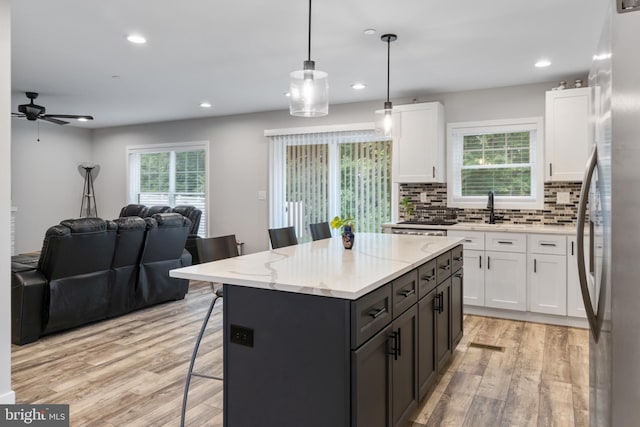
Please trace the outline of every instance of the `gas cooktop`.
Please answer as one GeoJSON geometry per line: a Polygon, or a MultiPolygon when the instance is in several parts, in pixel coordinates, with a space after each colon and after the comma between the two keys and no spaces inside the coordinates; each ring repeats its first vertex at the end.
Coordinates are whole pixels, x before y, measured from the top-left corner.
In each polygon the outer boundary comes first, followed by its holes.
{"type": "Polygon", "coordinates": [[[406,221],[398,222],[398,224],[417,225],[436,225],[449,226],[457,224],[457,221],[450,220],[436,219],[431,219],[433,220],[410,221],[406,221]]]}

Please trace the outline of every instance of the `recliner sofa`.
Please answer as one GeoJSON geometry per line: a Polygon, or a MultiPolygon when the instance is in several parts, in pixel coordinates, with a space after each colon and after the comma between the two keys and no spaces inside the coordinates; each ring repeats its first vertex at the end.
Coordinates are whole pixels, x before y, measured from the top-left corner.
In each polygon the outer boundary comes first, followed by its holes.
{"type": "Polygon", "coordinates": [[[177,213],[161,213],[148,218],[124,217],[111,221],[98,218],[84,218],[61,221],[60,225],[50,227],[46,233],[37,266],[12,261],[12,343],[21,345],[35,341],[41,336],[120,315],[155,304],[184,298],[188,290],[188,281],[169,277],[169,270],[191,265],[191,255],[184,248],[191,224],[189,219],[177,213]]]}

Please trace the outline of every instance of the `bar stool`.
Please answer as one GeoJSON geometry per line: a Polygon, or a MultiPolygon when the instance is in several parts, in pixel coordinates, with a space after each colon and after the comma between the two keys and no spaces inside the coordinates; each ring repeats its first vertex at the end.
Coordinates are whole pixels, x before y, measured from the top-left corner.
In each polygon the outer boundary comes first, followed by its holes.
{"type": "MultiPolygon", "coordinates": [[[[238,251],[236,237],[235,235],[229,235],[218,237],[197,239],[196,242],[201,263],[216,261],[222,259],[238,256],[238,251]]],[[[184,427],[186,412],[188,394],[191,378],[194,376],[206,378],[210,379],[223,380],[223,378],[215,377],[194,372],[193,369],[201,341],[203,337],[212,312],[218,299],[223,297],[223,288],[215,289],[214,283],[211,283],[211,288],[214,293],[214,297],[210,305],[207,313],[200,329],[191,358],[184,391],[181,413],[181,421],[180,426],[184,427]]]]}

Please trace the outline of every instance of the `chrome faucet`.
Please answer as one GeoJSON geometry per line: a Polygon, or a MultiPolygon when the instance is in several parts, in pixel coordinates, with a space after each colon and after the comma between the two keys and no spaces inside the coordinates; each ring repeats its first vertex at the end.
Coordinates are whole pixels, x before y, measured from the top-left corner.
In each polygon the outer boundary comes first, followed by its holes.
{"type": "Polygon", "coordinates": [[[487,207],[490,211],[489,216],[489,224],[495,224],[495,219],[502,220],[504,216],[496,216],[494,210],[494,193],[493,191],[489,191],[488,196],[488,200],[487,207]]]}

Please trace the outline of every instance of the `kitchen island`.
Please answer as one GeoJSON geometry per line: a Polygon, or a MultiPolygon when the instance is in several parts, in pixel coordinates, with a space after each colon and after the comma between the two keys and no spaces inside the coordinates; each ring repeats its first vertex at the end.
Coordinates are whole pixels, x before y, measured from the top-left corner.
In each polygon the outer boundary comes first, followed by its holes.
{"type": "Polygon", "coordinates": [[[460,238],[357,233],[353,250],[345,250],[339,237],[172,270],[170,276],[224,283],[224,422],[227,427],[263,426],[402,426],[435,383],[462,334],[462,249],[460,238]]]}

